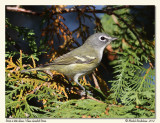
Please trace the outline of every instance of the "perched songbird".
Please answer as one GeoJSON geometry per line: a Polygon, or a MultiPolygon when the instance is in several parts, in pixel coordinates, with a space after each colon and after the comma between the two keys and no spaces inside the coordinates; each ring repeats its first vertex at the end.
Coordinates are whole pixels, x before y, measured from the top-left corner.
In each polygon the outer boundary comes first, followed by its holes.
{"type": "Polygon", "coordinates": [[[71,78],[86,92],[84,87],[78,82],[78,78],[82,76],[90,73],[100,64],[103,54],[105,47],[111,43],[111,41],[115,40],[118,38],[114,38],[104,33],[95,33],[88,38],[83,45],[63,55],[59,57],[51,63],[38,67],[32,69],[22,70],[21,73],[36,70],[43,70],[48,71],[53,70],[63,74],[70,78],[71,78]]]}

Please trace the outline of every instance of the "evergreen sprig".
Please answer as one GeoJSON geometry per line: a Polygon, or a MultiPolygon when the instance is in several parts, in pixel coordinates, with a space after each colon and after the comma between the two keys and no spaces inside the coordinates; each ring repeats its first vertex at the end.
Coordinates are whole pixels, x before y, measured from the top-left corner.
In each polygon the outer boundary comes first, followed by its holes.
{"type": "MultiPolygon", "coordinates": [[[[154,51],[155,47],[154,42],[154,37],[153,35],[153,40],[150,41],[141,35],[141,32],[146,32],[142,29],[144,28],[139,28],[135,26],[134,21],[135,17],[130,14],[131,9],[127,9],[123,10],[118,11],[115,12],[112,17],[107,15],[105,15],[102,19],[102,23],[106,28],[106,32],[108,31],[107,27],[110,26],[109,23],[103,23],[107,20],[111,22],[110,23],[114,23],[108,33],[113,32],[118,37],[118,41],[113,43],[112,46],[115,50],[117,57],[118,58],[111,62],[111,65],[113,65],[114,71],[114,80],[110,81],[112,85],[111,89],[111,93],[110,97],[114,99],[117,103],[121,103],[124,105],[131,105],[140,106],[144,107],[135,111],[139,110],[140,115],[144,116],[145,118],[145,110],[142,114],[141,110],[146,108],[148,110],[154,110],[155,102],[155,69],[153,65],[154,65],[155,58],[154,51]],[[127,26],[129,25],[130,27],[127,26]]],[[[153,112],[152,115],[153,117],[153,112]]]]}

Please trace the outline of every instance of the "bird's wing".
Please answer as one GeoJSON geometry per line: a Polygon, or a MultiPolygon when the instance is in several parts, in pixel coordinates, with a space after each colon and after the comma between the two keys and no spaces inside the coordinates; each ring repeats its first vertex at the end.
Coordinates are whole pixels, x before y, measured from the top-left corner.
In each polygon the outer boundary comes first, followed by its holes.
{"type": "Polygon", "coordinates": [[[95,60],[97,59],[95,57],[86,55],[85,57],[85,55],[83,56],[79,55],[81,56],[76,55],[72,56],[73,55],[69,56],[71,55],[68,56],[67,54],[66,56],[62,56],[58,58],[54,61],[51,63],[48,64],[51,65],[62,65],[77,64],[90,64],[95,60]]]}

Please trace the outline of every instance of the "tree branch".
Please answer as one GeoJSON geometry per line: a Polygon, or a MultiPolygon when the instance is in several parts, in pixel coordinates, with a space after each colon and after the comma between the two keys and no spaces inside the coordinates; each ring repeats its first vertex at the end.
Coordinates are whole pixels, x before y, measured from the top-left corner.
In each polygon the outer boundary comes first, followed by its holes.
{"type": "Polygon", "coordinates": [[[6,9],[8,11],[18,12],[30,14],[35,15],[41,15],[39,13],[31,11],[32,10],[27,10],[22,8],[21,9],[19,5],[12,7],[11,6],[7,6],[6,9]]]}
{"type": "Polygon", "coordinates": [[[98,82],[94,74],[96,73],[94,72],[93,71],[92,76],[95,86],[96,89],[97,87],[97,89],[101,90],[99,86],[98,82]]]}
{"type": "Polygon", "coordinates": [[[130,30],[136,37],[140,44],[143,50],[146,54],[148,57],[149,63],[153,70],[153,64],[151,62],[150,58],[146,52],[146,51],[142,44],[142,41],[135,31],[133,29],[127,22],[128,21],[126,21],[121,17],[117,14],[113,12],[109,14],[111,14],[114,15],[122,21],[130,30]]]}
{"type": "Polygon", "coordinates": [[[102,101],[95,98],[91,96],[87,95],[86,94],[86,98],[84,95],[81,99],[81,100],[86,99],[91,99],[98,102],[103,103],[105,102],[102,102],[102,101]]]}
{"type": "MultiPolygon", "coordinates": [[[[61,14],[75,12],[82,11],[80,12],[93,13],[108,13],[106,14],[113,13],[111,12],[121,9],[128,8],[131,6],[126,6],[128,5],[125,6],[121,6],[113,8],[109,7],[105,8],[107,9],[101,10],[89,9],[85,9],[85,11],[82,7],[82,9],[75,7],[68,9],[65,8],[65,9],[59,12],[55,12],[52,14],[61,14]]],[[[28,10],[21,8],[18,6],[10,7],[12,6],[7,6],[6,9],[8,11],[18,12],[25,13],[33,15],[38,15],[39,16],[43,14],[43,13],[34,12],[30,10],[28,10]]]]}

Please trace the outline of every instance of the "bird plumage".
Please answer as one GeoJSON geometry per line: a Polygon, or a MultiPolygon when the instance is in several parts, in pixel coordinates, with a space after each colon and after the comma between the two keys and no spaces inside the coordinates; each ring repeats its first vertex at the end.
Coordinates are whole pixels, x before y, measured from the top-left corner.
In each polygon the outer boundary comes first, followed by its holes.
{"type": "Polygon", "coordinates": [[[75,82],[84,90],[85,90],[85,88],[79,84],[78,79],[80,77],[87,74],[92,72],[100,63],[102,58],[104,48],[108,45],[109,45],[111,41],[116,39],[117,38],[113,38],[108,35],[104,33],[95,33],[89,37],[83,45],[59,57],[51,63],[46,64],[32,69],[24,70],[21,71],[22,73],[31,71],[36,70],[51,70],[56,71],[60,73],[62,73],[67,76],[74,79],[75,82]]]}

